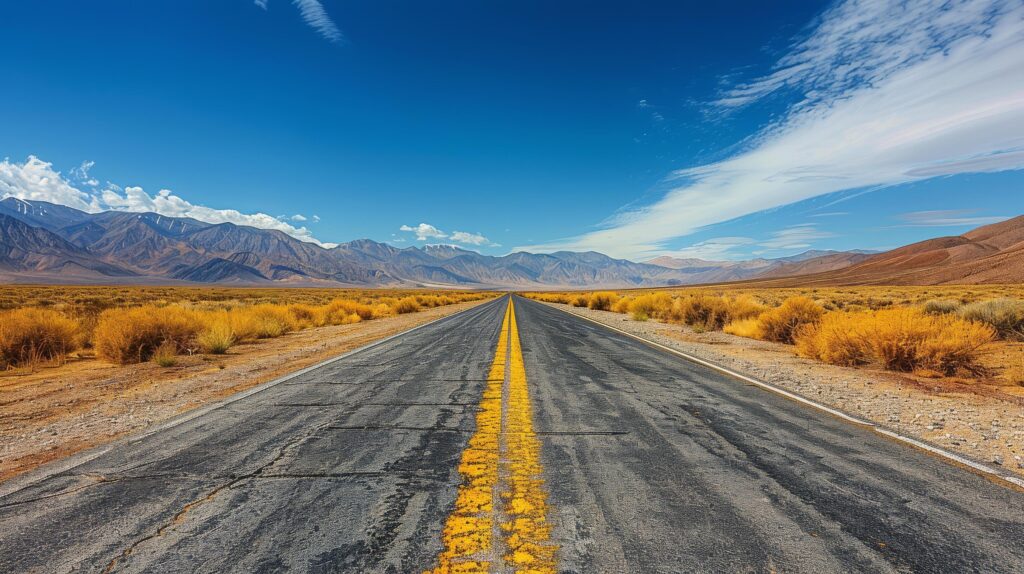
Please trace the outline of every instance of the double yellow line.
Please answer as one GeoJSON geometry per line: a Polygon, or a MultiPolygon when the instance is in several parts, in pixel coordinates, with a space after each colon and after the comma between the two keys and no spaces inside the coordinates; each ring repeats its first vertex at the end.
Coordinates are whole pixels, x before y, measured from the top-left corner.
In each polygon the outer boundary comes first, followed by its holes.
{"type": "Polygon", "coordinates": [[[543,468],[540,461],[540,443],[533,429],[531,404],[516,322],[514,305],[510,299],[505,314],[494,358],[476,419],[476,430],[463,453],[459,468],[463,481],[459,488],[454,509],[447,519],[442,536],[443,549],[438,557],[438,566],[430,572],[437,574],[460,574],[502,572],[533,574],[555,574],[557,546],[550,541],[550,528],[547,522],[547,497],[543,487],[543,468]]]}

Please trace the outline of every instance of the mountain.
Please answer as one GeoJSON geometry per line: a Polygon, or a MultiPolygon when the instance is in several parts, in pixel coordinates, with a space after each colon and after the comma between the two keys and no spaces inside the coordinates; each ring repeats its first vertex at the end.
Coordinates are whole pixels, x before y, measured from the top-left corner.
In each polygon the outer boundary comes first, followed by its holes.
{"type": "Polygon", "coordinates": [[[223,223],[216,224],[149,213],[105,212],[94,214],[42,202],[8,198],[0,202],[0,217],[5,217],[0,266],[4,280],[75,281],[119,281],[130,275],[139,281],[164,282],[309,285],[510,287],[533,288],[556,287],[627,287],[675,285],[688,282],[687,274],[673,269],[608,257],[596,252],[540,254],[518,253],[498,258],[447,245],[401,248],[364,239],[345,243],[329,249],[298,240],[282,232],[223,223]]]}
{"type": "Polygon", "coordinates": [[[940,237],[923,241],[882,253],[871,255],[852,265],[839,269],[793,278],[780,278],[771,284],[814,285],[899,284],[918,285],[1000,283],[1018,283],[1024,281],[1024,215],[998,223],[981,227],[959,236],[940,237]]]}
{"type": "Polygon", "coordinates": [[[32,274],[40,272],[58,274],[66,277],[83,278],[103,276],[112,277],[127,277],[133,275],[131,272],[100,260],[88,252],[76,246],[52,232],[40,227],[34,227],[7,214],[0,212],[0,271],[8,273],[21,272],[32,274]]]}
{"type": "Polygon", "coordinates": [[[615,258],[596,252],[514,253],[497,258],[449,245],[401,248],[362,238],[330,248],[301,241],[281,232],[226,223],[217,224],[150,213],[109,212],[91,213],[44,202],[7,198],[0,201],[0,280],[45,282],[226,283],[245,285],[387,286],[443,286],[473,288],[629,288],[761,280],[772,284],[1000,282],[1024,280],[1024,217],[984,227],[961,236],[934,239],[884,253],[811,251],[784,258],[740,261],[712,261],[663,257],[644,263],[615,258]]]}
{"type": "Polygon", "coordinates": [[[868,256],[868,252],[857,250],[846,252],[826,250],[810,250],[793,256],[771,259],[762,258],[739,261],[711,261],[693,258],[676,258],[664,256],[653,259],[648,263],[677,270],[687,274],[687,283],[717,283],[739,281],[755,278],[764,278],[794,276],[840,269],[859,262],[868,256]]]}

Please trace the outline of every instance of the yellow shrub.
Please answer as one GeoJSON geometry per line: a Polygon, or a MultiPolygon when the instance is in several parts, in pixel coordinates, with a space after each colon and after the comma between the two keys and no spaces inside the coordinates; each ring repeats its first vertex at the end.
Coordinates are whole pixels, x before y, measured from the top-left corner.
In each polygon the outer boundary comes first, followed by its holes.
{"type": "Polygon", "coordinates": [[[378,314],[378,310],[369,305],[350,300],[342,299],[335,299],[328,304],[325,308],[326,323],[334,325],[352,323],[351,315],[355,314],[362,320],[369,320],[381,316],[386,316],[392,314],[390,306],[382,305],[387,311],[382,314],[378,314]]]}
{"type": "Polygon", "coordinates": [[[667,317],[673,308],[673,299],[669,294],[661,292],[637,296],[629,303],[629,311],[632,315],[634,319],[642,321],[651,318],[655,318],[659,319],[667,317]]]}
{"type": "Polygon", "coordinates": [[[175,366],[177,363],[177,347],[172,341],[163,341],[155,350],[152,357],[153,362],[164,368],[175,366]]]}
{"type": "Polygon", "coordinates": [[[795,296],[786,300],[778,307],[762,313],[759,317],[760,338],[770,341],[792,344],[797,330],[805,325],[818,322],[824,313],[824,309],[812,300],[802,296],[795,296]]]}
{"type": "Polygon", "coordinates": [[[255,338],[276,338],[297,329],[299,325],[286,307],[269,304],[261,304],[240,311],[251,316],[255,323],[255,338]]]}
{"type": "Polygon", "coordinates": [[[589,296],[588,307],[595,310],[603,310],[607,311],[612,309],[613,305],[619,300],[617,293],[605,291],[606,292],[597,292],[593,293],[589,296]]]}
{"type": "Polygon", "coordinates": [[[681,321],[688,325],[704,330],[720,330],[729,320],[729,308],[728,301],[722,297],[700,294],[676,300],[673,315],[670,319],[681,321]]]}
{"type": "Polygon", "coordinates": [[[420,311],[420,305],[414,297],[405,297],[400,299],[393,304],[393,308],[396,314],[414,313],[420,311]]]}
{"type": "Polygon", "coordinates": [[[47,360],[60,360],[77,347],[79,331],[74,321],[55,311],[35,308],[24,308],[15,310],[0,312],[0,367],[4,368],[21,366],[47,360]]]}
{"type": "Polygon", "coordinates": [[[97,354],[100,358],[119,364],[134,363],[149,360],[160,345],[166,342],[172,343],[179,352],[192,348],[196,334],[204,325],[195,312],[179,307],[168,307],[144,306],[135,308],[119,309],[108,309],[100,315],[94,334],[94,343],[97,354]]]}
{"type": "Polygon", "coordinates": [[[725,325],[723,329],[726,333],[742,337],[758,339],[762,338],[759,319],[754,318],[749,318],[730,322],[729,324],[725,325]]]}
{"type": "Polygon", "coordinates": [[[819,323],[802,328],[797,335],[797,350],[802,355],[832,364],[847,365],[874,362],[889,370],[905,372],[925,371],[951,375],[961,372],[977,374],[983,370],[979,362],[987,347],[996,337],[996,331],[988,325],[964,320],[951,315],[929,315],[916,308],[893,308],[876,311],[840,312],[827,314],[819,323]]]}
{"type": "Polygon", "coordinates": [[[571,297],[570,304],[574,307],[588,307],[589,303],[589,296],[585,294],[579,294],[571,297]]]}
{"type": "Polygon", "coordinates": [[[223,312],[211,314],[206,317],[206,325],[197,336],[196,341],[202,351],[211,354],[224,354],[236,341],[236,335],[232,327],[232,322],[229,313],[223,312]]]}
{"type": "Polygon", "coordinates": [[[633,297],[627,297],[620,298],[616,303],[614,303],[611,310],[615,312],[624,314],[629,312],[630,306],[633,300],[633,297]]]}

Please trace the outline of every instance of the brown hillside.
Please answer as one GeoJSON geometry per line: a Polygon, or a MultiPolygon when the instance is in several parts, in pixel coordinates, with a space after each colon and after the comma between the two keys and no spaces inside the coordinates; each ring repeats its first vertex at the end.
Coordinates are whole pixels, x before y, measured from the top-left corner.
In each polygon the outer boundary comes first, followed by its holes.
{"type": "Polygon", "coordinates": [[[1024,282],[1024,215],[1003,222],[981,227],[959,236],[931,239],[868,257],[864,261],[842,269],[798,277],[788,277],[770,281],[774,285],[827,285],[894,284],[921,285],[1024,282]]]}

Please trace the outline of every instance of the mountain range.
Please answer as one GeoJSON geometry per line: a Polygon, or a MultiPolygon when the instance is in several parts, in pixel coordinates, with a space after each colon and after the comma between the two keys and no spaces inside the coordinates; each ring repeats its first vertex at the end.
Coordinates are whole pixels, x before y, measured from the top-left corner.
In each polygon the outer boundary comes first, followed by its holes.
{"type": "Polygon", "coordinates": [[[147,213],[111,211],[92,214],[57,204],[8,197],[0,201],[0,282],[184,284],[224,283],[241,285],[458,287],[469,288],[558,288],[647,287],[785,278],[799,275],[818,281],[886,282],[886,276],[905,282],[1003,281],[1003,274],[991,266],[1019,259],[1024,231],[1022,218],[979,229],[958,238],[939,238],[886,253],[811,251],[785,258],[738,261],[711,261],[662,257],[644,263],[612,258],[596,252],[514,253],[496,258],[450,245],[399,248],[363,238],[329,248],[298,240],[280,231],[147,213]]]}

